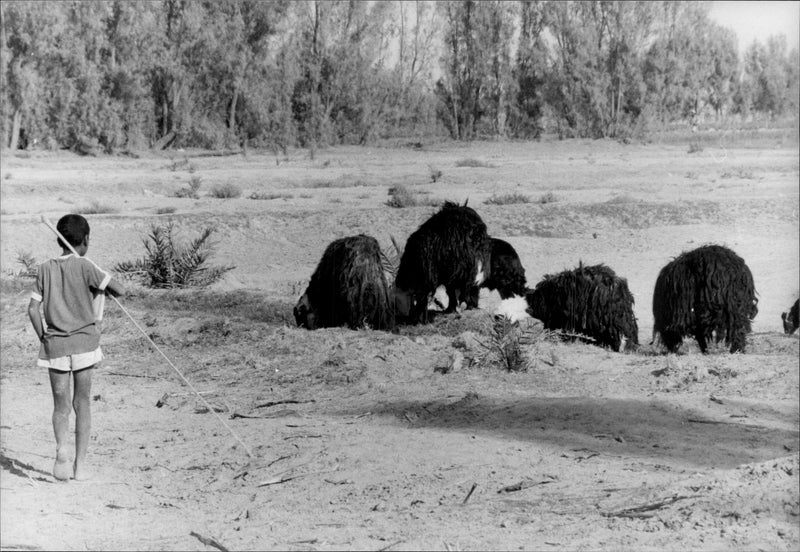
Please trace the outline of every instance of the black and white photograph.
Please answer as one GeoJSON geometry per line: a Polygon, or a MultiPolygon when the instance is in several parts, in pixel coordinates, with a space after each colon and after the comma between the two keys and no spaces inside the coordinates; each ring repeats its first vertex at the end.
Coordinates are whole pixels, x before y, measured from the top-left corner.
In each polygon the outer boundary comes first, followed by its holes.
{"type": "Polygon", "coordinates": [[[395,551],[798,551],[800,543],[800,1],[431,0],[3,0],[0,14],[0,550],[395,551]]]}

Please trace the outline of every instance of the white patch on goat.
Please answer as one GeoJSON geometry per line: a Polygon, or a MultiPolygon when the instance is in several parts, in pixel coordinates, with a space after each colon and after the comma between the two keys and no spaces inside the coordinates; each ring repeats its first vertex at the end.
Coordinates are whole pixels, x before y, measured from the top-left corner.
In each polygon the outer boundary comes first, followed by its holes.
{"type": "Polygon", "coordinates": [[[498,305],[494,312],[494,316],[504,316],[512,323],[531,318],[527,312],[528,304],[525,298],[516,295],[512,297],[501,301],[498,305]]]}
{"type": "Polygon", "coordinates": [[[477,271],[475,279],[475,285],[479,286],[485,281],[486,277],[483,271],[483,266],[481,261],[478,261],[477,271]]]}
{"type": "Polygon", "coordinates": [[[445,311],[449,305],[449,299],[445,285],[438,286],[433,295],[429,298],[428,305],[428,311],[445,311]]]}

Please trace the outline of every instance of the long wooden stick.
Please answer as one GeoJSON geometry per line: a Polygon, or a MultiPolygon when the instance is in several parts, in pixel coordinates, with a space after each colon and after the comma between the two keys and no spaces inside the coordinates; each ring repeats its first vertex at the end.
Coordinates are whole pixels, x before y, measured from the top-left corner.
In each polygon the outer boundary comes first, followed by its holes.
{"type": "MultiPolygon", "coordinates": [[[[252,453],[242,440],[206,400],[194,387],[182,373],[153,341],[136,321],[133,317],[123,306],[116,297],[109,293],[109,294],[119,307],[123,311],[156,351],[158,352],[188,386],[192,391],[217,418],[242,446],[249,457],[253,457],[252,453]]],[[[50,222],[43,215],[40,220],[56,234],[63,244],[65,244],[76,257],[80,257],[73,247],[50,222]]]]}

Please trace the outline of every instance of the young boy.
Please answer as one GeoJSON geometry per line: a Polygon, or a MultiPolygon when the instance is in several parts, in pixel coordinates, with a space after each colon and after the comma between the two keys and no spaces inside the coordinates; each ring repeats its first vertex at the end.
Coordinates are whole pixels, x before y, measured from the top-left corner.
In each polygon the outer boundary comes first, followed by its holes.
{"type": "Polygon", "coordinates": [[[73,247],[80,257],[75,256],[59,237],[58,243],[62,248],[62,256],[42,263],[39,267],[35,286],[28,309],[30,320],[41,343],[37,365],[48,369],[54,403],[52,420],[57,448],[53,474],[57,480],[66,480],[73,476],[76,480],[88,479],[86,456],[91,426],[91,414],[90,410],[92,369],[103,357],[99,344],[100,334],[93,302],[93,295],[108,292],[115,296],[124,295],[125,290],[112,276],[84,257],[89,247],[89,224],[83,216],[69,213],[58,221],[57,230],[73,247]],[[67,449],[70,409],[70,402],[76,413],[76,438],[74,463],[70,465],[67,449]],[[70,397],[70,375],[74,381],[74,395],[70,397]],[[45,326],[40,311],[43,306],[45,326]]]}

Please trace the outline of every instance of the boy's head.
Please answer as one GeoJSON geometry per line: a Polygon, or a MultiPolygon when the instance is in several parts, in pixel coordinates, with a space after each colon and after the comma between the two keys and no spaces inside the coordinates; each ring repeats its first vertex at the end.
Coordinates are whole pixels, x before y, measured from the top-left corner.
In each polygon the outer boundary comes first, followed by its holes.
{"type": "MultiPolygon", "coordinates": [[[[76,249],[84,244],[86,239],[89,235],[90,231],[89,223],[83,216],[76,214],[68,214],[61,218],[57,224],[57,231],[76,249]]],[[[59,237],[58,244],[65,249],[69,249],[59,237]]]]}

